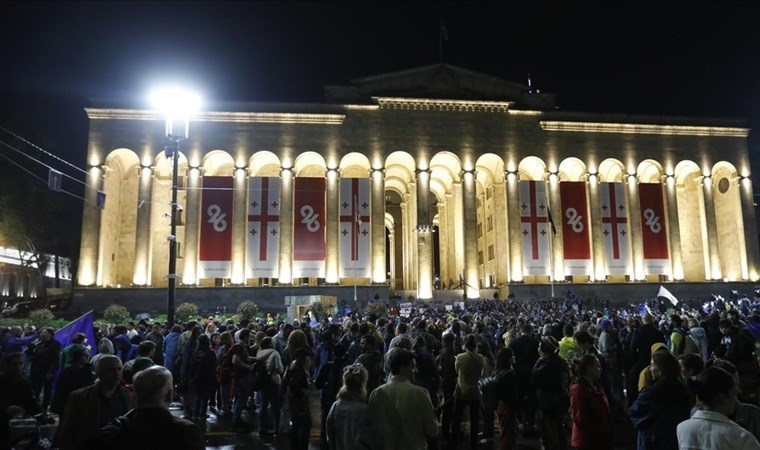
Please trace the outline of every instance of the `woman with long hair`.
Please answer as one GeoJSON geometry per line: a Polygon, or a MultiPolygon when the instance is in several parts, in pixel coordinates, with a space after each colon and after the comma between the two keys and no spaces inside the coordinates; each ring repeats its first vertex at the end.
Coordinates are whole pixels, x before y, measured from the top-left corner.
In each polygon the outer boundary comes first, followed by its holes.
{"type": "Polygon", "coordinates": [[[727,417],[733,414],[737,404],[738,384],[734,377],[725,370],[719,367],[708,367],[695,378],[687,380],[689,390],[696,394],[701,404],[702,409],[695,412],[691,418],[678,424],[676,433],[678,445],[682,448],[698,450],[710,450],[714,449],[729,450],[760,450],[760,443],[751,433],[734,422],[727,417]]]}
{"type": "Polygon", "coordinates": [[[608,399],[601,383],[601,364],[596,356],[589,354],[584,354],[576,362],[575,372],[577,377],[570,386],[570,409],[573,422],[571,440],[572,446],[579,450],[608,450],[613,448],[613,421],[608,399]]]}
{"type": "Polygon", "coordinates": [[[368,377],[368,372],[360,362],[344,367],[342,378],[344,383],[338,392],[337,399],[331,407],[326,419],[326,428],[327,440],[330,450],[339,450],[368,449],[372,447],[372,440],[369,434],[369,416],[368,411],[366,385],[368,377]]]}
{"type": "Polygon", "coordinates": [[[678,445],[675,430],[679,423],[689,418],[691,408],[693,404],[693,399],[682,379],[680,364],[675,356],[669,351],[664,350],[653,353],[651,361],[651,373],[655,383],[641,391],[629,410],[631,421],[638,431],[637,442],[637,450],[644,450],[655,449],[660,450],[678,450],[678,445]]]}

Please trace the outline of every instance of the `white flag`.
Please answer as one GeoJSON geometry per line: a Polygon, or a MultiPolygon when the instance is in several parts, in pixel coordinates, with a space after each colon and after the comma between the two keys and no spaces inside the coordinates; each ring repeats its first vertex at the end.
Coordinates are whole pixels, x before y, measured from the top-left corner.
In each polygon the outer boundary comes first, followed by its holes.
{"type": "Polygon", "coordinates": [[[677,306],[678,302],[677,298],[665,288],[661,285],[658,292],[658,297],[662,297],[666,298],[671,302],[673,306],[677,306]]]}

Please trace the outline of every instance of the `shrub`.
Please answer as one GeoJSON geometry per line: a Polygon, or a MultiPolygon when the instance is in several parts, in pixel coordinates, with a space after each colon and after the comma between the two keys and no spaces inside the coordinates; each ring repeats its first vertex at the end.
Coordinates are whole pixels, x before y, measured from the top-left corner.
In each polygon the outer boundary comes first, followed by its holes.
{"type": "Polygon", "coordinates": [[[259,311],[258,305],[255,302],[248,300],[239,303],[237,310],[237,313],[241,318],[250,320],[254,319],[259,311]]]}
{"type": "Polygon", "coordinates": [[[34,326],[38,328],[44,326],[50,326],[55,319],[54,314],[50,310],[46,309],[40,309],[36,310],[30,311],[29,316],[29,320],[34,326]]]}
{"type": "Polygon", "coordinates": [[[131,317],[126,307],[116,304],[111,304],[104,310],[103,315],[104,320],[109,323],[114,324],[123,324],[131,317]]]}
{"type": "Polygon", "coordinates": [[[176,319],[181,321],[186,322],[197,317],[198,313],[198,308],[196,304],[190,303],[182,303],[176,308],[175,313],[176,319]]]}
{"type": "Polygon", "coordinates": [[[378,318],[385,316],[387,316],[387,312],[388,308],[387,304],[376,300],[374,303],[368,303],[366,310],[367,314],[374,314],[378,318]]]}
{"type": "Polygon", "coordinates": [[[314,317],[314,319],[318,321],[328,317],[331,313],[331,308],[321,302],[317,302],[310,305],[310,309],[314,317]]]}

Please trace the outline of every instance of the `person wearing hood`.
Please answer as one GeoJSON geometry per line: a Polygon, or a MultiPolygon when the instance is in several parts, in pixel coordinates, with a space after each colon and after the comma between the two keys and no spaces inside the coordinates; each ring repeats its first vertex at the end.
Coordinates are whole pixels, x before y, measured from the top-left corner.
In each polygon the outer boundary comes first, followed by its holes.
{"type": "Polygon", "coordinates": [[[178,348],[179,338],[181,334],[181,327],[178,325],[174,325],[171,330],[171,332],[167,335],[163,341],[164,365],[168,370],[172,372],[174,379],[179,379],[179,371],[176,365],[178,354],[178,348]]]}
{"type": "Polygon", "coordinates": [[[90,359],[90,363],[93,373],[96,373],[99,362],[105,355],[114,355],[115,353],[114,345],[110,339],[106,337],[100,339],[98,343],[98,353],[90,359]]]}
{"type": "MultiPolygon", "coordinates": [[[[645,388],[653,384],[654,380],[652,376],[652,364],[643,369],[638,375],[638,392],[641,392],[645,388]]],[[[651,354],[653,355],[659,351],[669,351],[668,347],[663,343],[656,343],[651,346],[651,354]]]]}
{"type": "Polygon", "coordinates": [[[688,321],[689,330],[685,340],[685,353],[693,353],[698,354],[702,359],[706,363],[709,358],[707,333],[700,325],[696,319],[690,318],[688,321]]]}
{"type": "Polygon", "coordinates": [[[133,344],[130,340],[126,335],[121,334],[114,337],[115,347],[117,351],[116,355],[120,358],[123,364],[130,360],[134,359],[138,353],[138,345],[133,344]]]}

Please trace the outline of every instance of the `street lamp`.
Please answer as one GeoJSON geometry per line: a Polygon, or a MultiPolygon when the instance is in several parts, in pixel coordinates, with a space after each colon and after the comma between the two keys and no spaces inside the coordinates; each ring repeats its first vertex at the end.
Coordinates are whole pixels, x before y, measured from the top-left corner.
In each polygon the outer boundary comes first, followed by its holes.
{"type": "Polygon", "coordinates": [[[166,126],[165,133],[170,142],[169,146],[165,147],[165,155],[172,158],[173,169],[172,174],[172,186],[170,226],[170,233],[167,237],[169,244],[169,257],[167,307],[167,329],[174,324],[174,314],[175,310],[177,249],[176,235],[178,203],[177,199],[178,183],[179,142],[188,138],[190,117],[200,106],[200,97],[179,89],[173,88],[155,91],[151,96],[151,103],[165,116],[166,126]]]}

